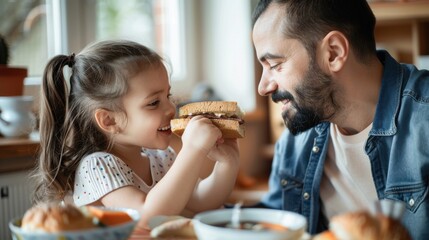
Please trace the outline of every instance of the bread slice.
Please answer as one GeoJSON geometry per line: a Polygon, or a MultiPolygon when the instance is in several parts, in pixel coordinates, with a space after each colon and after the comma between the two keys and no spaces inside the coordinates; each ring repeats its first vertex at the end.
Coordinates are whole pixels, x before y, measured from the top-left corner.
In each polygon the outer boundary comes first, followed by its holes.
{"type": "Polygon", "coordinates": [[[183,106],[179,109],[179,117],[194,115],[197,115],[203,113],[221,113],[230,116],[236,115],[237,117],[241,118],[243,117],[243,113],[239,107],[238,108],[237,102],[229,101],[207,101],[203,102],[195,102],[187,104],[183,106]]]}
{"type": "MultiPolygon", "coordinates": [[[[226,139],[229,138],[243,138],[245,135],[245,130],[244,126],[237,121],[236,120],[222,119],[211,119],[214,125],[215,125],[220,129],[222,133],[222,137],[226,139]]],[[[172,119],[170,125],[171,123],[171,129],[173,133],[181,137],[187,125],[190,120],[190,118],[179,118],[177,119],[172,119]]]]}

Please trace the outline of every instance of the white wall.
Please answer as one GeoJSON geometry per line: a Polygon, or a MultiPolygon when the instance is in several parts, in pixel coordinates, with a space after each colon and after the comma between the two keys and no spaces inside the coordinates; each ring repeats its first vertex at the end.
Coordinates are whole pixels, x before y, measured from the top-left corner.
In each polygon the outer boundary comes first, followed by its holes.
{"type": "Polygon", "coordinates": [[[218,95],[223,99],[237,101],[244,111],[253,111],[256,105],[256,100],[255,96],[256,92],[255,86],[254,59],[253,46],[251,40],[251,24],[252,2],[248,0],[202,0],[201,13],[201,48],[202,68],[201,81],[209,83],[215,90],[218,95]]]}

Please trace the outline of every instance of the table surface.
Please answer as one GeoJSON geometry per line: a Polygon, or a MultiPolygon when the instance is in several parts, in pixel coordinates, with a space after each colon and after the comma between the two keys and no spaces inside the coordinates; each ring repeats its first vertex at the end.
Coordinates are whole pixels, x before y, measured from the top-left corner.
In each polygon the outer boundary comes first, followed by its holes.
{"type": "Polygon", "coordinates": [[[130,240],[198,240],[195,238],[179,238],[175,237],[161,238],[151,238],[150,235],[150,231],[148,230],[136,229],[133,233],[129,239],[130,240]]]}
{"type": "MultiPolygon", "coordinates": [[[[138,229],[140,230],[135,230],[129,240],[197,240],[197,238],[179,238],[175,237],[159,238],[152,238],[151,239],[149,230],[142,230],[138,229]]],[[[306,233],[304,233],[304,235],[299,239],[302,240],[309,240],[312,238],[310,234],[306,233]]]]}

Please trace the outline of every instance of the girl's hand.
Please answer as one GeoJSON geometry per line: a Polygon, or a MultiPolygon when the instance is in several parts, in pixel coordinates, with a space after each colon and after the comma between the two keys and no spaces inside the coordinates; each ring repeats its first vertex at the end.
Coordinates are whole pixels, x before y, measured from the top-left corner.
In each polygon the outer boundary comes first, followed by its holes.
{"type": "Polygon", "coordinates": [[[239,154],[238,143],[237,139],[225,139],[222,141],[218,141],[217,145],[209,152],[208,157],[213,160],[220,162],[237,163],[239,162],[239,154]]]}
{"type": "Polygon", "coordinates": [[[205,118],[201,116],[194,116],[189,122],[182,136],[183,146],[190,147],[194,149],[205,150],[203,151],[209,152],[215,145],[217,141],[221,141],[222,134],[220,130],[212,123],[210,119],[205,118]]]}

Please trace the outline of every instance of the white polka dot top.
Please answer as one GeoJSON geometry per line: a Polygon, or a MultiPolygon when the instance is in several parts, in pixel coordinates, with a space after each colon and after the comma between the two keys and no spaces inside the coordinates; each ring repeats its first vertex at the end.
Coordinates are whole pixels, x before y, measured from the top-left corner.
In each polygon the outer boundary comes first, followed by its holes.
{"type": "Polygon", "coordinates": [[[163,177],[172,165],[176,155],[173,149],[170,147],[165,150],[142,149],[142,155],[148,157],[150,161],[152,178],[152,185],[148,186],[140,177],[136,175],[130,167],[117,157],[107,152],[96,152],[83,158],[76,171],[73,197],[74,203],[78,206],[85,205],[98,200],[106,194],[114,190],[124,186],[133,185],[142,190],[143,192],[148,193],[153,186],[163,177]]]}

